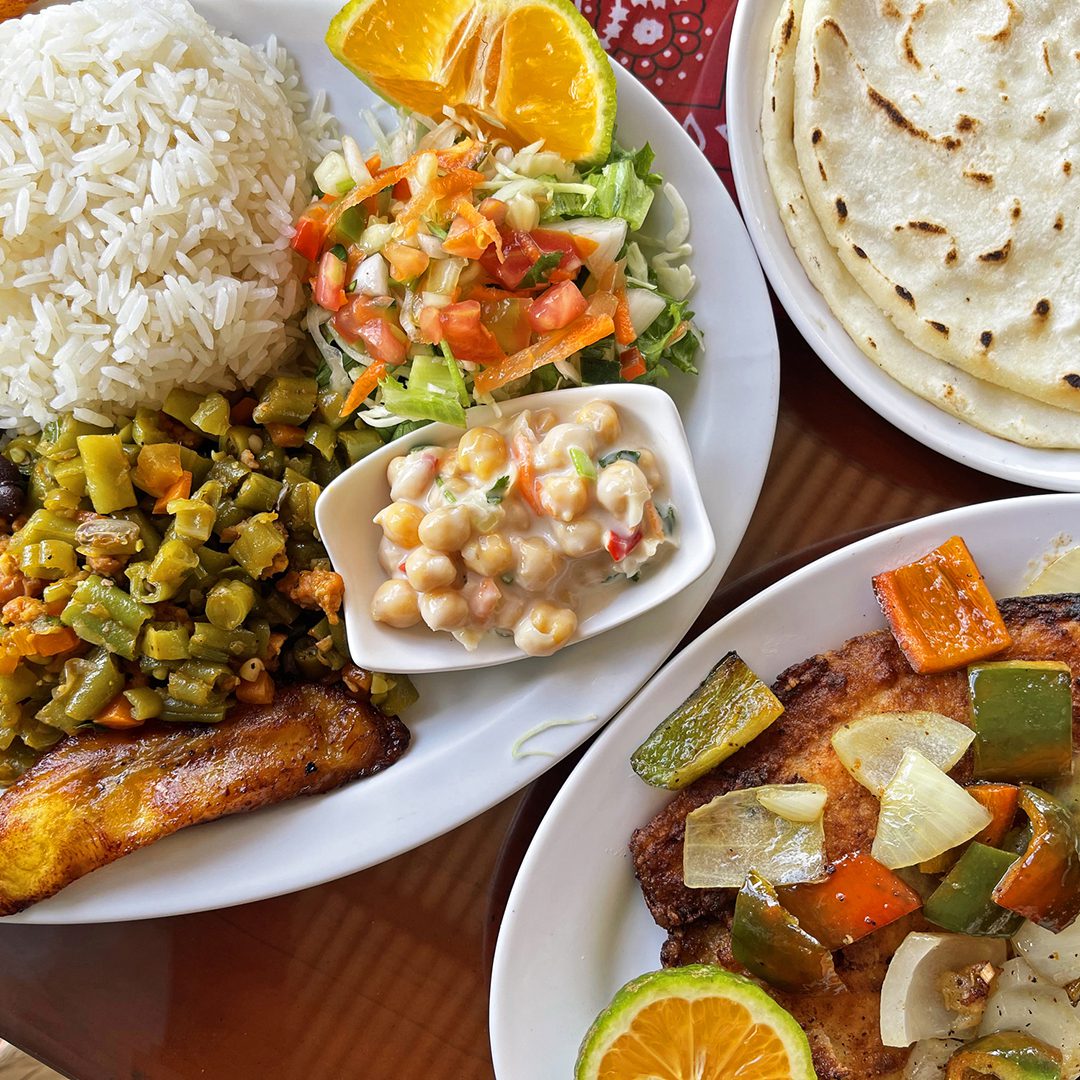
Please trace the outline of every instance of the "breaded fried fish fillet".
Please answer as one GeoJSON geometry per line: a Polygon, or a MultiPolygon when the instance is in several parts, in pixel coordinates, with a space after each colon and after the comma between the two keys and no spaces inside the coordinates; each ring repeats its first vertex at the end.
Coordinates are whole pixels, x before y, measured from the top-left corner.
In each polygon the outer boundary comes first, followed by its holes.
{"type": "MultiPolygon", "coordinates": [[[[713,771],[681,791],[651,822],[634,832],[629,848],[645,899],[656,922],[669,932],[661,957],[666,966],[715,961],[731,967],[730,924],[735,895],[733,890],[686,888],[682,878],[685,819],[690,811],[729,791],[770,783],[810,782],[825,785],[829,794],[824,817],[827,857],[832,860],[854,850],[869,850],[876,828],[879,801],[848,774],[831,747],[830,738],[838,726],[863,714],[891,711],[931,710],[968,723],[968,697],[964,670],[925,676],[913,672],[888,631],[877,631],[850,640],[838,650],[810,658],[784,671],[772,686],[786,710],[768,730],[713,771]]],[[[816,1070],[823,1080],[859,1080],[899,1075],[909,1051],[883,1048],[878,1033],[879,990],[890,958],[908,931],[927,927],[917,913],[838,952],[837,969],[850,988],[839,995],[795,995],[769,991],[800,1020],[810,1037],[816,1070]]],[[[998,605],[1014,641],[1013,647],[994,659],[1058,660],[1069,664],[1074,674],[1073,745],[1080,739],[1075,675],[1080,672],[1080,595],[1068,595],[1006,599],[998,605]]],[[[950,774],[961,783],[971,779],[970,751],[950,774]]]]}
{"type": "Polygon", "coordinates": [[[320,793],[392,765],[410,743],[407,727],[339,686],[298,684],[280,687],[271,705],[237,707],[220,725],[162,725],[133,732],[87,730],[76,733],[47,754],[0,796],[0,915],[9,915],[54,894],[78,878],[186,826],[288,800],[294,796],[320,793]]]}

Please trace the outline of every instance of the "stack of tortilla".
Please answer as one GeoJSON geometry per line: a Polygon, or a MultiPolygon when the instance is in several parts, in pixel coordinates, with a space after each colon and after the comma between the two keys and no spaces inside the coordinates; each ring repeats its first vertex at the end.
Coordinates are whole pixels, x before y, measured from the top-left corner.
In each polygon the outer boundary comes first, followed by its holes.
{"type": "Polygon", "coordinates": [[[809,277],[859,348],[899,383],[948,412],[992,434],[1029,446],[1080,449],[1080,4],[1058,0],[785,0],[772,36],[762,120],[765,160],[786,231],[809,277]]]}

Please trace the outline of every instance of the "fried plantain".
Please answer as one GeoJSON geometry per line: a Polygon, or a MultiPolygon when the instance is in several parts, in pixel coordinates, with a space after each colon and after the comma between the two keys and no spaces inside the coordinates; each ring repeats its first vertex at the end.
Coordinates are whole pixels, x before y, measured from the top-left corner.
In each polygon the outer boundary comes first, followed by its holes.
{"type": "Polygon", "coordinates": [[[410,734],[405,726],[339,686],[297,684],[280,687],[272,705],[237,706],[220,725],[159,725],[130,732],[87,729],[67,738],[26,772],[0,798],[0,915],[10,915],[57,892],[76,879],[184,827],[306,795],[324,792],[392,765],[407,749],[410,734]]]}
{"type": "MultiPolygon", "coordinates": [[[[629,848],[647,905],[657,923],[669,932],[660,958],[667,967],[709,961],[739,970],[730,953],[730,927],[734,890],[687,888],[683,882],[683,839],[687,814],[721,794],[767,783],[813,782],[826,786],[829,796],[824,818],[827,857],[832,860],[854,850],[869,850],[876,828],[879,801],[847,773],[830,745],[831,736],[840,725],[860,715],[888,711],[933,710],[968,724],[967,676],[963,670],[931,675],[915,674],[888,631],[878,631],[848,640],[840,649],[810,658],[784,670],[772,687],[786,710],[759,738],[681,792],[647,824],[634,832],[629,848]]],[[[837,995],[785,994],[766,988],[808,1031],[818,1076],[830,1080],[858,1080],[899,1076],[909,1051],[885,1048],[879,1040],[879,989],[892,955],[908,931],[927,928],[918,912],[843,949],[837,955],[837,968],[849,989],[837,995]]],[[[1080,673],[1080,595],[1071,594],[1007,599],[998,604],[1014,644],[994,659],[1059,660],[1080,673]]],[[[971,751],[949,774],[961,784],[972,778],[971,751]]],[[[1080,738],[1080,713],[1074,688],[1073,720],[1074,746],[1080,738]]]]}

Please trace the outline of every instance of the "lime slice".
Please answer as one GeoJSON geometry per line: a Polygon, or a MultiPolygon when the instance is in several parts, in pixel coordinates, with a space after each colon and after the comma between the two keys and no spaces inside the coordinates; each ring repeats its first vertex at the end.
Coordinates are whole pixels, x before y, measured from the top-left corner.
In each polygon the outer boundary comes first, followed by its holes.
{"type": "Polygon", "coordinates": [[[594,1022],[582,1043],[575,1071],[576,1080],[729,1080],[815,1080],[808,1038],[793,1017],[752,981],[717,966],[700,964],[648,973],[627,983],[594,1022]]]}
{"type": "Polygon", "coordinates": [[[610,149],[616,110],[615,76],[592,27],[568,0],[351,0],[332,21],[325,39],[333,55],[381,96],[409,109],[441,120],[443,106],[452,106],[459,114],[501,134],[519,147],[544,138],[546,148],[571,161],[592,162],[605,160],[610,149]]]}
{"type": "Polygon", "coordinates": [[[1046,566],[1023,591],[1020,595],[1027,596],[1067,593],[1080,593],[1080,546],[1069,550],[1046,566]]]}

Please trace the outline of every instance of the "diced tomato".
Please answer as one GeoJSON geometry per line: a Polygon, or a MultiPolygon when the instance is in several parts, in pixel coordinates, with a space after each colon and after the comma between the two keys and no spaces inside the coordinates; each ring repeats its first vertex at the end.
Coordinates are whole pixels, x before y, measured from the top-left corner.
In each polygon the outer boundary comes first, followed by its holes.
{"type": "Polygon", "coordinates": [[[529,323],[537,333],[545,333],[563,328],[585,313],[589,304],[573,281],[564,281],[550,287],[533,302],[528,314],[529,323]]]}
{"type": "Polygon", "coordinates": [[[559,251],[564,253],[562,261],[548,274],[548,281],[553,283],[574,278],[583,263],[574,238],[568,233],[553,230],[535,229],[530,234],[536,245],[545,253],[559,251]]]}
{"type": "Polygon", "coordinates": [[[407,179],[401,179],[394,184],[392,190],[392,194],[395,199],[405,201],[409,200],[411,193],[410,185],[407,179]]]}
{"type": "Polygon", "coordinates": [[[502,238],[502,260],[491,248],[480,256],[481,265],[497,281],[507,289],[515,290],[543,252],[529,234],[521,231],[501,229],[500,233],[502,238]]]}
{"type": "Polygon", "coordinates": [[[346,262],[338,257],[333,251],[327,251],[321,256],[313,288],[313,294],[315,303],[327,310],[335,312],[345,305],[347,297],[344,289],[346,273],[346,262]]]}
{"type": "Polygon", "coordinates": [[[505,358],[505,353],[492,333],[482,322],[480,304],[476,301],[463,301],[439,309],[440,322],[444,339],[457,358],[483,364],[496,364],[505,358]]]}
{"type": "Polygon", "coordinates": [[[426,253],[418,248],[398,242],[394,241],[386,244],[382,252],[390,265],[390,275],[395,281],[404,282],[413,280],[425,271],[429,265],[430,259],[426,253]]]}
{"type": "Polygon", "coordinates": [[[408,343],[403,332],[383,319],[372,319],[360,326],[359,335],[364,342],[370,354],[377,360],[389,365],[400,365],[407,357],[408,343]]]}
{"type": "Polygon", "coordinates": [[[624,381],[630,381],[646,373],[647,368],[640,350],[635,346],[620,352],[621,375],[624,381]]]}
{"type": "Polygon", "coordinates": [[[484,199],[477,207],[479,213],[491,220],[497,225],[501,226],[505,220],[508,208],[507,203],[501,200],[489,197],[484,199]]]}
{"type": "Polygon", "coordinates": [[[641,540],[643,535],[641,530],[637,529],[628,537],[610,530],[605,531],[603,539],[605,547],[615,562],[621,562],[638,544],[641,540]]]}
{"type": "Polygon", "coordinates": [[[361,340],[359,332],[360,326],[371,319],[388,319],[390,316],[388,308],[375,302],[367,297],[357,294],[349,297],[347,304],[336,313],[331,321],[333,327],[349,344],[354,344],[361,340]]]}
{"type": "Polygon", "coordinates": [[[481,301],[482,323],[490,329],[501,347],[507,354],[516,352],[526,347],[531,339],[532,329],[528,317],[532,300],[507,296],[499,299],[481,301]]]}
{"type": "Polygon", "coordinates": [[[419,328],[424,341],[431,344],[436,344],[442,341],[443,333],[440,317],[440,308],[433,306],[426,306],[421,309],[418,319],[419,328]]]}
{"type": "Polygon", "coordinates": [[[318,202],[308,207],[301,215],[296,224],[296,231],[289,245],[304,258],[311,262],[317,261],[327,234],[327,219],[330,208],[326,202],[318,202]]]}

